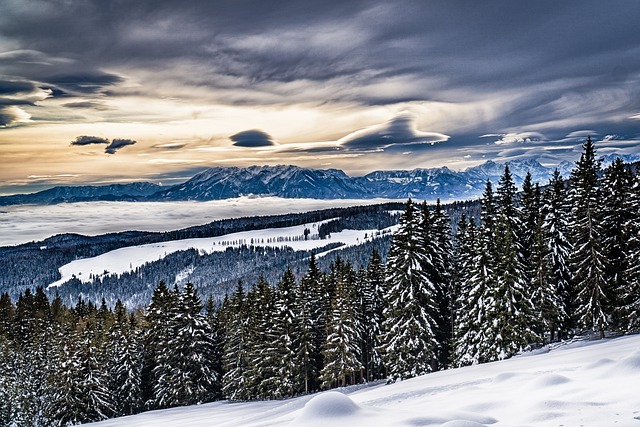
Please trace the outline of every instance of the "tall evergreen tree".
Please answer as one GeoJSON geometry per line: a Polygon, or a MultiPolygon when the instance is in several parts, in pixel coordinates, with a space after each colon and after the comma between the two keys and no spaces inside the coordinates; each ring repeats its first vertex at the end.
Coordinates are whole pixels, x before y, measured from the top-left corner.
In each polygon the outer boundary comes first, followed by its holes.
{"type": "Polygon", "coordinates": [[[628,236],[626,248],[626,257],[630,262],[626,270],[625,274],[629,283],[628,289],[621,294],[625,317],[623,325],[627,331],[636,331],[640,330],[640,225],[640,170],[636,170],[636,173],[630,195],[627,199],[627,209],[631,212],[631,216],[625,225],[626,232],[628,236]]]}
{"type": "Polygon", "coordinates": [[[306,394],[316,389],[318,380],[318,372],[316,369],[316,363],[320,350],[316,345],[316,332],[315,305],[313,299],[312,287],[315,285],[307,274],[301,280],[299,285],[296,290],[296,299],[295,297],[297,323],[296,328],[298,332],[295,344],[296,352],[295,359],[296,373],[295,388],[297,392],[306,394]]]}
{"type": "Polygon", "coordinates": [[[275,306],[275,298],[271,288],[262,275],[253,289],[252,298],[248,298],[247,304],[252,321],[250,322],[248,354],[249,361],[250,395],[262,399],[281,397],[274,394],[278,387],[280,380],[278,369],[280,354],[277,335],[274,328],[275,306]]]}
{"type": "Polygon", "coordinates": [[[384,314],[382,348],[390,381],[408,379],[431,371],[438,344],[436,340],[437,325],[431,314],[438,309],[434,299],[435,287],[425,270],[425,266],[430,260],[426,260],[424,236],[420,229],[420,216],[411,200],[406,203],[406,208],[400,219],[398,232],[394,235],[387,262],[387,279],[385,301],[386,308],[384,314]]]}
{"type": "Polygon", "coordinates": [[[248,392],[250,384],[249,371],[249,350],[248,346],[249,336],[246,307],[246,297],[242,283],[239,282],[227,305],[222,305],[225,317],[224,332],[225,340],[222,363],[223,367],[222,390],[223,396],[231,400],[247,400],[250,396],[248,392]]]}
{"type": "Polygon", "coordinates": [[[573,277],[573,283],[577,291],[578,307],[577,314],[579,326],[599,331],[600,337],[604,338],[605,331],[610,325],[610,318],[611,290],[607,280],[605,254],[602,231],[600,222],[601,212],[600,207],[601,195],[599,177],[600,162],[596,157],[595,147],[589,137],[583,147],[583,152],[571,175],[570,199],[572,207],[572,222],[571,233],[574,250],[571,261],[573,277]]]}
{"type": "Polygon", "coordinates": [[[624,328],[626,324],[625,295],[630,287],[630,283],[627,274],[632,259],[628,257],[628,251],[627,247],[631,238],[629,225],[629,221],[633,219],[634,212],[627,200],[631,195],[633,176],[630,170],[619,156],[604,172],[600,226],[603,234],[602,242],[605,256],[605,274],[607,285],[610,290],[610,300],[612,319],[612,326],[616,328],[624,328]]]}
{"type": "Polygon", "coordinates": [[[143,361],[143,349],[140,334],[137,329],[134,319],[128,316],[122,302],[118,300],[115,307],[115,321],[111,329],[106,347],[106,368],[109,378],[109,388],[114,400],[114,407],[118,416],[135,414],[142,410],[143,406],[141,391],[141,376],[143,361]]]}
{"type": "Polygon", "coordinates": [[[356,375],[363,367],[359,359],[359,340],[360,334],[356,311],[356,298],[351,268],[349,264],[340,265],[336,275],[335,291],[333,297],[330,321],[328,325],[328,334],[323,351],[325,364],[321,372],[321,376],[323,388],[332,388],[336,386],[344,386],[356,383],[356,375]]]}
{"type": "Polygon", "coordinates": [[[278,382],[273,392],[275,396],[282,397],[293,396],[295,385],[295,363],[297,351],[296,344],[296,338],[298,334],[296,327],[298,324],[296,317],[296,281],[291,268],[287,268],[282,278],[277,286],[275,294],[275,307],[273,323],[273,328],[278,349],[278,356],[277,365],[275,366],[278,382]]]}
{"type": "MultiPolygon", "coordinates": [[[[431,240],[425,240],[426,255],[432,259],[433,269],[433,282],[435,286],[435,298],[437,306],[437,312],[432,315],[437,324],[436,339],[438,343],[437,354],[437,365],[433,369],[443,369],[448,367],[451,356],[451,350],[453,333],[452,314],[455,296],[452,291],[452,262],[453,252],[451,230],[451,220],[443,208],[438,198],[431,216],[432,223],[430,227],[431,240]]],[[[427,218],[426,213],[423,217],[423,223],[427,218]]]]}
{"type": "Polygon", "coordinates": [[[385,276],[385,272],[383,263],[379,253],[373,249],[366,270],[361,278],[361,294],[363,298],[362,333],[362,346],[361,355],[364,368],[364,380],[369,381],[384,378],[384,368],[381,356],[379,350],[381,343],[380,339],[382,331],[382,323],[384,319],[384,299],[385,289],[384,284],[385,276]]]}
{"type": "Polygon", "coordinates": [[[487,314],[489,322],[487,327],[484,353],[492,360],[508,358],[527,348],[537,338],[531,327],[533,307],[528,292],[524,269],[522,262],[522,251],[519,238],[521,226],[516,187],[507,165],[497,187],[496,216],[495,222],[496,232],[496,284],[489,292],[487,314]]]}
{"type": "Polygon", "coordinates": [[[158,407],[169,407],[203,403],[212,400],[216,393],[219,379],[214,368],[214,361],[210,359],[214,352],[214,344],[212,340],[212,332],[207,321],[201,313],[203,306],[195,288],[191,283],[187,283],[182,294],[178,295],[177,306],[171,320],[171,327],[172,333],[169,339],[167,348],[159,356],[154,371],[154,375],[157,379],[154,389],[155,400],[158,407]]]}
{"type": "Polygon", "coordinates": [[[570,258],[573,250],[569,235],[570,227],[570,207],[567,201],[567,193],[564,181],[558,170],[556,169],[544,194],[543,211],[543,224],[544,240],[547,246],[545,253],[545,263],[549,271],[549,281],[554,285],[557,298],[557,305],[556,314],[558,315],[556,329],[558,333],[558,339],[563,338],[574,325],[575,315],[575,303],[576,295],[571,283],[570,258]]]}

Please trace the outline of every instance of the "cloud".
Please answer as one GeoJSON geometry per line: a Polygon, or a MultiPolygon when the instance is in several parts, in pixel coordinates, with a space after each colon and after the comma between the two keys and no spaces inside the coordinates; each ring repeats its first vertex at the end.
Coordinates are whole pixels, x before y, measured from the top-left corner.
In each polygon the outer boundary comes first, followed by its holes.
{"type": "Polygon", "coordinates": [[[0,80],[0,96],[12,95],[21,94],[27,94],[35,92],[39,89],[33,82],[27,81],[20,81],[0,80]]]}
{"type": "Polygon", "coordinates": [[[94,101],[79,101],[77,102],[72,102],[63,104],[62,106],[67,108],[78,109],[92,109],[100,111],[106,111],[111,109],[102,103],[94,101]]]}
{"type": "Polygon", "coordinates": [[[536,132],[513,132],[515,133],[497,134],[490,134],[482,135],[482,137],[494,137],[498,136],[501,138],[493,142],[497,145],[502,145],[518,143],[522,143],[543,142],[548,140],[542,133],[536,132]]]}
{"type": "Polygon", "coordinates": [[[340,145],[349,149],[370,149],[374,150],[387,148],[393,145],[422,144],[434,144],[440,142],[447,141],[450,136],[439,133],[431,132],[424,132],[417,130],[414,117],[407,114],[400,114],[386,123],[369,127],[354,132],[342,138],[338,142],[340,145]]]}
{"type": "Polygon", "coordinates": [[[15,106],[0,106],[0,128],[8,127],[18,123],[28,122],[31,116],[23,110],[15,106]]]}
{"type": "Polygon", "coordinates": [[[61,75],[56,75],[48,78],[47,82],[66,92],[85,94],[92,94],[102,92],[107,86],[112,86],[125,80],[121,77],[114,74],[93,70],[80,73],[73,73],[61,75]]]}
{"type": "Polygon", "coordinates": [[[75,140],[71,142],[71,145],[84,146],[94,144],[109,144],[109,140],[105,138],[93,136],[81,135],[83,136],[78,136],[75,140]]]}
{"type": "Polygon", "coordinates": [[[110,154],[114,154],[120,149],[127,146],[136,144],[136,141],[129,139],[114,139],[110,141],[106,138],[101,137],[82,135],[84,136],[78,136],[75,140],[71,142],[71,145],[80,146],[84,146],[96,144],[102,144],[107,145],[105,148],[105,153],[110,154]]]}
{"type": "Polygon", "coordinates": [[[115,154],[117,150],[118,150],[124,147],[136,144],[136,141],[129,139],[113,139],[109,145],[105,148],[105,153],[110,154],[115,154]]]}
{"type": "Polygon", "coordinates": [[[234,146],[251,148],[256,147],[261,147],[278,145],[272,137],[272,136],[265,132],[257,129],[251,129],[253,130],[248,130],[237,133],[229,137],[234,143],[234,146]]]}
{"type": "Polygon", "coordinates": [[[25,80],[10,80],[0,79],[0,127],[4,128],[21,123],[26,123],[30,121],[31,115],[18,106],[35,106],[36,102],[44,100],[51,94],[51,90],[45,90],[41,88],[33,82],[25,80]]]}

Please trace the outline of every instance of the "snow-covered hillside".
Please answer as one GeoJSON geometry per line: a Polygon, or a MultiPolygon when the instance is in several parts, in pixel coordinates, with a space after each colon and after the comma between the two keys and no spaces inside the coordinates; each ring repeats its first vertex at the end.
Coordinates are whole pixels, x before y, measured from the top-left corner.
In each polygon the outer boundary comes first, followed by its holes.
{"type": "Polygon", "coordinates": [[[59,286],[75,277],[84,282],[91,282],[93,277],[98,277],[108,274],[121,274],[128,271],[132,271],[148,262],[152,262],[161,259],[174,252],[195,248],[202,253],[210,253],[244,245],[251,246],[274,247],[290,247],[296,250],[310,250],[322,247],[332,243],[341,243],[347,245],[356,245],[382,233],[391,233],[396,227],[383,230],[345,230],[332,234],[325,239],[319,239],[317,233],[319,225],[332,220],[326,220],[321,222],[283,228],[274,228],[241,232],[209,238],[186,239],[120,248],[95,257],[80,259],[71,262],[59,268],[61,279],[49,285],[49,287],[59,286]],[[304,239],[305,229],[309,230],[309,239],[304,239]]]}
{"type": "Polygon", "coordinates": [[[508,360],[439,372],[394,384],[360,387],[279,401],[230,403],[225,401],[196,406],[157,411],[91,424],[96,427],[165,427],[256,426],[336,427],[343,426],[435,426],[458,427],[499,426],[640,426],[640,334],[601,341],[581,342],[565,345],[551,351],[526,354],[508,360]]]}

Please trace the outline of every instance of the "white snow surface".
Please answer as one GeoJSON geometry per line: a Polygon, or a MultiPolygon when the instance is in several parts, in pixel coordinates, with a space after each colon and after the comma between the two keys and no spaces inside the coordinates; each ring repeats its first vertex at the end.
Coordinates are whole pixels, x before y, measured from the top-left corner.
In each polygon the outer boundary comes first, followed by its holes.
{"type": "MultiPolygon", "coordinates": [[[[317,234],[319,225],[330,220],[289,227],[247,231],[209,238],[199,238],[178,240],[135,246],[124,247],[93,257],[75,260],[59,268],[61,279],[48,285],[48,287],[56,287],[61,285],[74,277],[85,283],[91,282],[93,277],[111,274],[121,274],[125,272],[132,271],[146,263],[161,259],[174,252],[190,249],[197,249],[203,254],[226,250],[231,247],[238,247],[244,245],[266,247],[290,247],[296,250],[310,250],[325,246],[332,243],[342,243],[346,245],[357,245],[383,232],[390,233],[396,230],[396,226],[383,230],[345,230],[337,233],[333,233],[325,239],[318,239],[317,234]],[[310,240],[303,239],[305,228],[310,230],[310,240]]],[[[327,253],[323,253],[316,256],[322,256],[327,253]]],[[[182,273],[188,275],[188,271],[182,273]]]]}
{"type": "Polygon", "coordinates": [[[252,426],[338,427],[441,426],[451,427],[506,426],[640,426],[640,334],[618,338],[569,344],[547,352],[538,351],[503,361],[438,372],[389,385],[358,386],[285,400],[235,403],[224,401],[195,406],[156,411],[91,424],[96,427],[232,427],[252,426]]]}
{"type": "Polygon", "coordinates": [[[74,233],[93,235],[131,230],[146,231],[166,231],[204,224],[221,219],[260,215],[269,215],[307,212],[312,210],[378,204],[395,200],[379,199],[355,200],[351,199],[327,200],[305,199],[288,199],[276,197],[245,197],[205,202],[190,201],[180,202],[94,202],[64,203],[53,205],[22,205],[0,206],[0,246],[11,245],[41,240],[56,234],[65,233],[74,233]]]}

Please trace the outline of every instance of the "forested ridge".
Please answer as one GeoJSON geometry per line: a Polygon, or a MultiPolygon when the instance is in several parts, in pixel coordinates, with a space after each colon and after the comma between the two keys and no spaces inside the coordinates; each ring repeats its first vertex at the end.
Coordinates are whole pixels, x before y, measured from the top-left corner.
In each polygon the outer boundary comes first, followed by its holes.
{"type": "Polygon", "coordinates": [[[528,177],[519,193],[508,166],[497,184],[487,181],[479,216],[463,214],[454,223],[443,206],[407,202],[385,260],[377,250],[367,254],[368,261],[357,267],[337,256],[324,268],[311,254],[299,279],[288,266],[280,270],[277,282],[270,283],[262,277],[251,283],[238,282],[220,304],[211,296],[203,304],[193,283],[171,287],[160,281],[145,309],[128,311],[119,300],[114,307],[80,299],[73,307],[65,305],[59,296],[50,300],[42,288],[22,293],[14,304],[7,292],[0,297],[0,422],[4,425],[70,425],[154,409],[194,404],[215,400],[278,399],[373,380],[399,381],[438,370],[504,359],[551,342],[592,331],[602,338],[606,332],[635,333],[640,327],[640,175],[619,159],[602,171],[589,138],[568,183],[557,173],[543,190],[528,177]]]}
{"type": "Polygon", "coordinates": [[[34,289],[39,286],[45,286],[60,279],[58,268],[76,259],[92,257],[123,247],[185,239],[215,237],[245,231],[287,227],[337,218],[338,225],[343,225],[343,221],[348,220],[353,225],[361,222],[364,224],[379,223],[375,228],[384,228],[380,225],[389,223],[389,212],[402,208],[402,203],[385,203],[374,205],[327,209],[296,214],[247,217],[214,221],[208,224],[167,232],[148,232],[132,231],[93,236],[86,236],[74,234],[65,234],[53,236],[40,242],[33,242],[15,246],[0,247],[0,292],[7,292],[14,299],[28,287],[34,289]]]}

